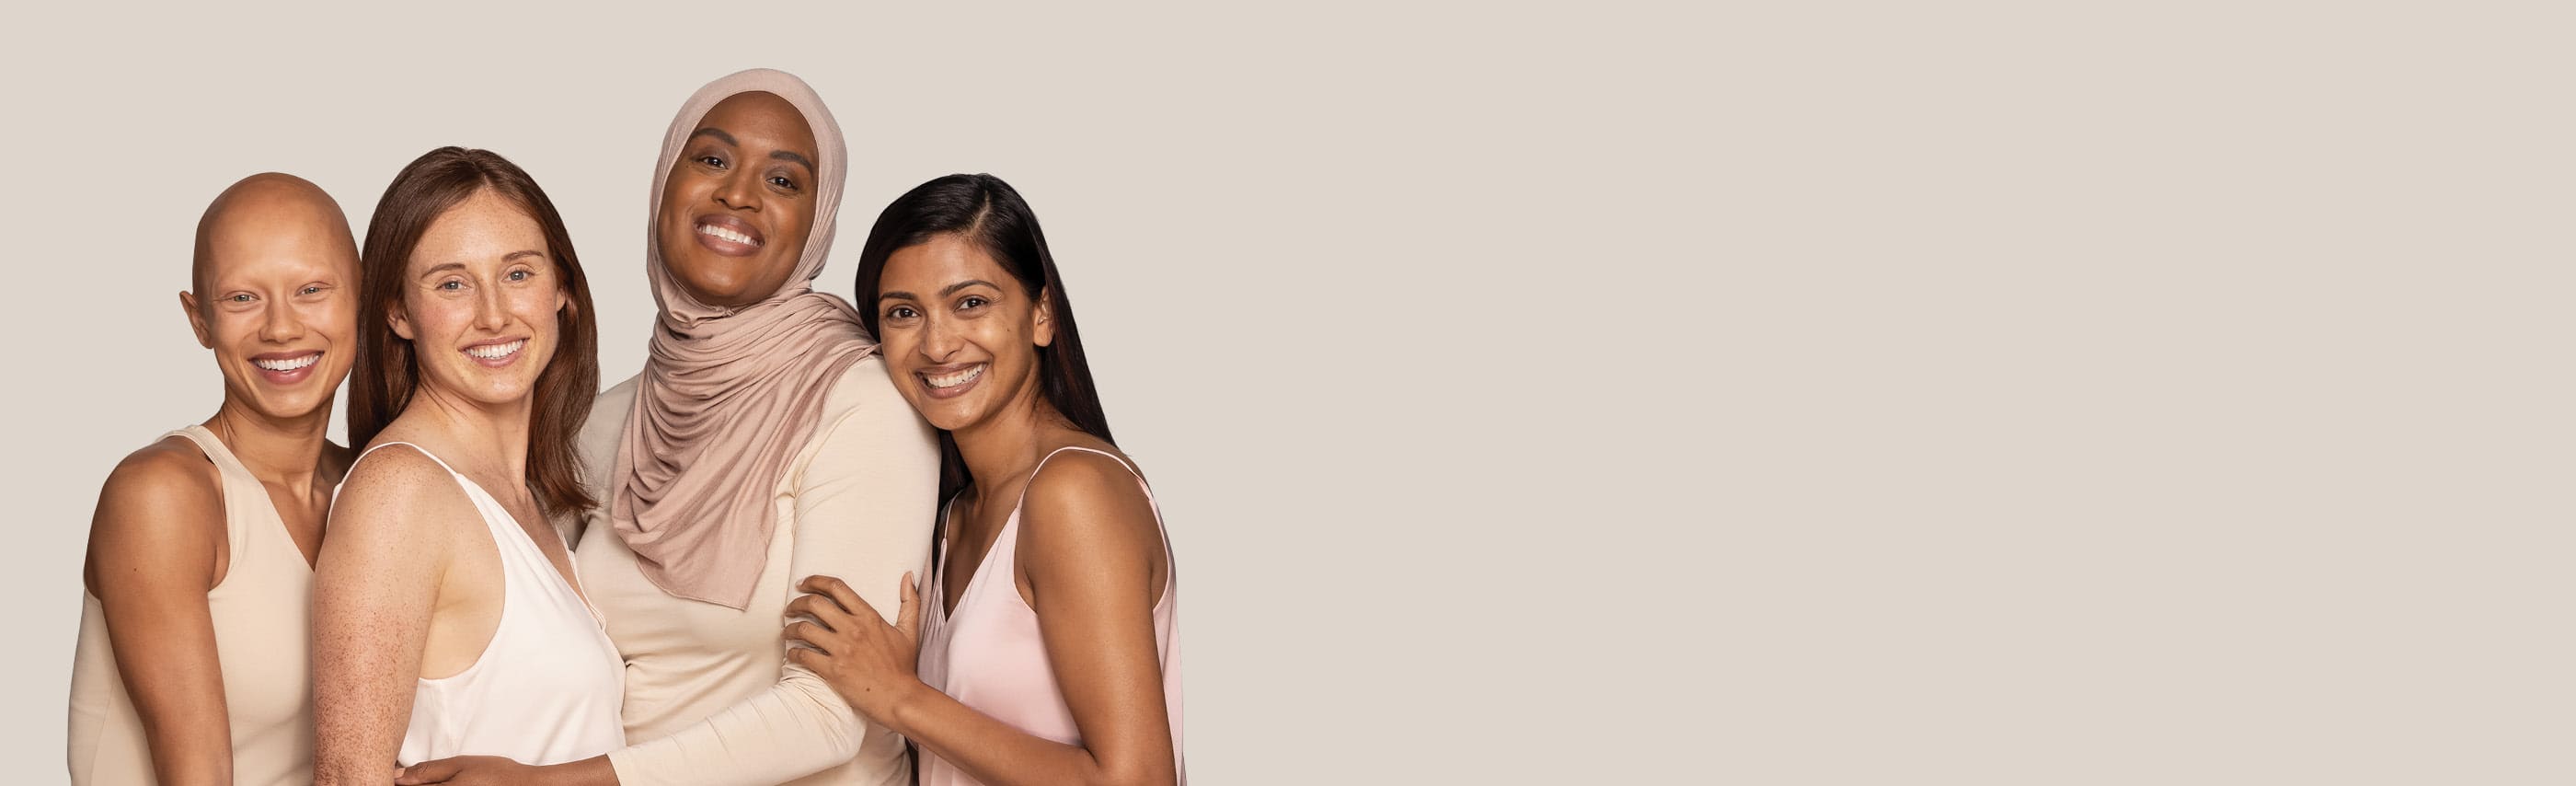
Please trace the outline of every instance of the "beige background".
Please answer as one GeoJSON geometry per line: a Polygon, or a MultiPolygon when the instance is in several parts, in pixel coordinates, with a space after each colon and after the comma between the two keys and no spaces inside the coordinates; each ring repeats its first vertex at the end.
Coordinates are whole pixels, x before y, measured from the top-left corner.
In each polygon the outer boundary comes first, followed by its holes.
{"type": "Polygon", "coordinates": [[[1016,183],[1039,210],[1069,281],[1117,434],[1157,480],[1184,567],[1190,765],[1201,783],[1670,781],[1757,784],[2569,783],[2576,714],[2571,598],[2571,210],[2570,15],[2541,5],[2232,2],[2078,11],[2054,3],[1779,4],[1780,8],[1319,4],[938,10],[711,4],[580,15],[526,3],[397,12],[18,8],[7,28],[6,196],[17,362],[3,383],[17,539],[0,554],[7,781],[56,782],[85,523],[97,485],[120,454],[212,410],[217,377],[176,311],[194,217],[226,182],[261,169],[302,173],[335,193],[359,224],[400,165],[442,143],[493,148],[529,168],[562,207],[595,280],[611,380],[639,368],[651,303],[638,268],[651,160],[670,112],[701,82],[755,64],[802,73],[833,103],[856,157],[828,291],[848,292],[851,254],[878,208],[910,185],[950,171],[989,171],[1016,183]]]}

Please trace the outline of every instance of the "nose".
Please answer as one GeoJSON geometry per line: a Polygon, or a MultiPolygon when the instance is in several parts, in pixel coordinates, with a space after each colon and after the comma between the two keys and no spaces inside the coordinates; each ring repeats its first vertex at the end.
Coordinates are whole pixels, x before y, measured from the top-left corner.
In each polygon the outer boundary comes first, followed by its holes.
{"type": "Polygon", "coordinates": [[[491,331],[498,331],[507,324],[507,310],[501,288],[496,286],[486,286],[480,288],[481,295],[478,299],[474,322],[474,326],[491,331]]]}
{"type": "Polygon", "coordinates": [[[964,341],[948,320],[934,314],[924,320],[918,352],[924,359],[933,364],[945,363],[963,346],[964,341]]]}
{"type": "Polygon", "coordinates": [[[758,174],[750,167],[738,166],[725,173],[717,186],[714,196],[718,202],[732,209],[757,209],[757,188],[758,174]]]}
{"type": "Polygon", "coordinates": [[[259,334],[260,340],[270,343],[286,343],[302,337],[305,332],[305,325],[288,300],[281,298],[272,298],[266,301],[263,320],[259,334]]]}

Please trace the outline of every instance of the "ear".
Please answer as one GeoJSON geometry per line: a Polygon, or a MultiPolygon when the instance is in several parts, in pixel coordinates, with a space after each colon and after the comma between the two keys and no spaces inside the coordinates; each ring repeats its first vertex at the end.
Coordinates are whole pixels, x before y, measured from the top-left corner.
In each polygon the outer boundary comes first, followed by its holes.
{"type": "Polygon", "coordinates": [[[387,309],[386,315],[387,323],[397,336],[407,341],[415,339],[409,324],[407,314],[404,308],[398,302],[387,309]]]}
{"type": "Polygon", "coordinates": [[[1051,346],[1055,332],[1052,310],[1051,288],[1043,288],[1037,296],[1034,327],[1034,344],[1041,347],[1051,346]]]}
{"type": "Polygon", "coordinates": [[[201,348],[212,349],[212,340],[210,328],[192,293],[187,291],[180,291],[179,297],[184,313],[201,348]]]}

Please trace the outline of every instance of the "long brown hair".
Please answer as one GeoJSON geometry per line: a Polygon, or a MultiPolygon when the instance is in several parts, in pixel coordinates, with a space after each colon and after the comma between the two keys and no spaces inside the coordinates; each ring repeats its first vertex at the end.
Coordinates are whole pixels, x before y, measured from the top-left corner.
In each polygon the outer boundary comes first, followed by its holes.
{"type": "Polygon", "coordinates": [[[392,332],[388,317],[401,305],[406,266],[422,235],[441,216],[477,193],[488,191],[521,207],[540,227],[568,297],[566,308],[558,313],[560,341],[536,383],[531,415],[526,482],[542,509],[550,515],[586,510],[598,504],[581,487],[574,438],[587,416],[598,390],[597,339],[591,296],[564,222],[544,192],[525,171],[496,153],[450,146],[433,150],[407,165],[388,187],[372,215],[363,247],[359,336],[346,428],[352,445],[367,445],[408,405],[420,377],[411,343],[392,332]]]}

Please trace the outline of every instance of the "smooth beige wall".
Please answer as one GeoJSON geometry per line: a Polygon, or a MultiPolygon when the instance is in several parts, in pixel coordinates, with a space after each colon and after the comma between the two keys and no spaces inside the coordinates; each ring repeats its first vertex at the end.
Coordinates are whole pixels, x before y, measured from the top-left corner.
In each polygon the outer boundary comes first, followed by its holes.
{"type": "Polygon", "coordinates": [[[333,192],[359,226],[398,167],[439,144],[493,148],[529,169],[564,211],[594,284],[610,381],[639,369],[652,307],[639,267],[653,155],[670,112],[708,78],[755,65],[801,73],[833,104],[855,154],[837,260],[820,286],[846,295],[854,252],[880,206],[915,183],[950,172],[994,172],[1033,201],[1061,262],[1117,435],[1157,482],[1184,577],[1189,762],[1200,783],[2483,784],[2576,782],[2571,490],[2576,186],[2567,12],[2539,4],[2031,3],[1121,5],[934,8],[848,4],[621,5],[611,13],[524,3],[268,11],[49,4],[9,12],[0,177],[15,363],[2,380],[16,541],[0,550],[7,783],[57,783],[85,527],[97,485],[120,455],[212,411],[220,388],[177,310],[194,218],[226,183],[257,170],[297,172],[333,192]]]}

